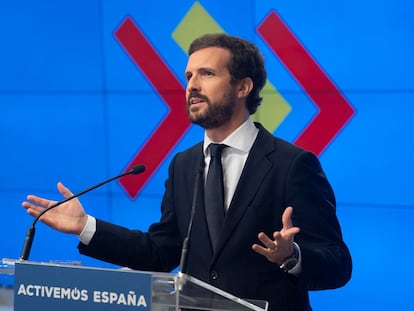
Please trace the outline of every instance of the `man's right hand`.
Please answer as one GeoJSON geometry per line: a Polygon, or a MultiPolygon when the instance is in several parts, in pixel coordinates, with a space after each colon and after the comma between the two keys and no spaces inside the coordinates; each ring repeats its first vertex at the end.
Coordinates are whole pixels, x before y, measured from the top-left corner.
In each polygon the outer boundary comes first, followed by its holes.
{"type": "MultiPolygon", "coordinates": [[[[73,199],[52,209],[43,215],[39,220],[51,227],[61,232],[79,235],[82,231],[87,222],[88,217],[83,208],[80,202],[77,198],[73,199]]],[[[28,195],[27,200],[22,203],[23,206],[31,216],[36,217],[46,208],[56,203],[55,201],[33,195],[28,195]]],[[[74,194],[60,182],[57,185],[58,191],[66,198],[70,197],[74,194]]]]}

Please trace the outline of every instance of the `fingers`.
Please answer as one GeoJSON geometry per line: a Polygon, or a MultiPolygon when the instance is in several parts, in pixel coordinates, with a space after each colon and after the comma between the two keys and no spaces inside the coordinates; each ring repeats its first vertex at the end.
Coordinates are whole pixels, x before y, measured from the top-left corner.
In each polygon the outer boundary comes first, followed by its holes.
{"type": "Polygon", "coordinates": [[[28,214],[34,217],[37,217],[44,209],[44,208],[30,203],[26,201],[22,203],[22,206],[26,209],[28,214]]]}
{"type": "MultiPolygon", "coordinates": [[[[281,231],[282,231],[284,235],[289,236],[294,236],[295,234],[299,233],[300,229],[297,227],[293,227],[292,217],[293,213],[293,207],[289,206],[285,210],[282,215],[282,225],[283,227],[281,231]]],[[[276,233],[278,239],[279,237],[279,236],[275,231],[274,238],[276,239],[275,235],[276,233]]]]}
{"type": "Polygon", "coordinates": [[[27,197],[27,201],[23,202],[22,205],[27,211],[28,214],[34,217],[36,217],[49,206],[53,204],[53,201],[47,200],[36,196],[30,195],[27,197]]]}
{"type": "Polygon", "coordinates": [[[259,233],[258,238],[259,236],[259,240],[263,243],[263,246],[258,244],[254,244],[252,245],[252,249],[256,252],[264,256],[270,260],[271,260],[272,254],[276,252],[277,248],[277,247],[273,241],[267,237],[266,241],[267,240],[271,242],[263,242],[264,239],[263,236],[267,236],[263,233],[259,233]]]}
{"type": "Polygon", "coordinates": [[[270,260],[271,260],[270,257],[272,252],[276,252],[268,248],[265,248],[258,244],[253,244],[252,246],[252,250],[253,250],[259,254],[263,256],[264,256],[270,260]]]}
{"type": "Polygon", "coordinates": [[[282,221],[283,227],[289,228],[293,226],[292,221],[293,208],[290,206],[286,208],[282,215],[282,221]]]}
{"type": "Polygon", "coordinates": [[[39,197],[32,195],[28,195],[27,197],[27,201],[23,202],[22,205],[24,207],[27,209],[33,209],[35,210],[42,209],[46,208],[55,203],[55,201],[53,201],[39,197]]]}
{"type": "MultiPolygon", "coordinates": [[[[26,199],[27,201],[23,202],[22,205],[25,208],[30,212],[30,211],[37,212],[49,207],[57,202],[58,201],[54,201],[47,199],[43,198],[33,195],[28,195],[26,199]]],[[[60,182],[57,185],[58,190],[62,195],[63,197],[67,198],[72,196],[73,195],[71,191],[67,188],[60,182]]]]}
{"type": "Polygon", "coordinates": [[[58,190],[63,196],[63,197],[67,198],[73,196],[73,193],[60,182],[58,182],[57,185],[58,190]]]}
{"type": "Polygon", "coordinates": [[[50,200],[41,198],[33,195],[29,195],[28,197],[27,195],[27,201],[31,203],[34,205],[40,206],[45,208],[48,207],[51,202],[50,200]]]}
{"type": "MultiPolygon", "coordinates": [[[[26,199],[27,201],[23,202],[22,205],[27,211],[32,216],[36,217],[45,209],[51,206],[57,202],[58,201],[54,201],[36,196],[34,195],[28,195],[26,199]]],[[[70,191],[61,183],[58,183],[57,188],[58,186],[59,191],[64,197],[68,197],[72,195],[70,191]]]]}
{"type": "Polygon", "coordinates": [[[263,245],[267,248],[271,250],[276,248],[276,246],[275,242],[264,233],[262,232],[261,231],[258,235],[258,238],[263,245]]]}
{"type": "Polygon", "coordinates": [[[280,255],[279,248],[276,242],[269,238],[265,233],[262,232],[258,234],[258,238],[263,245],[255,244],[252,245],[252,250],[265,257],[271,262],[279,262],[280,260],[280,255]]]}

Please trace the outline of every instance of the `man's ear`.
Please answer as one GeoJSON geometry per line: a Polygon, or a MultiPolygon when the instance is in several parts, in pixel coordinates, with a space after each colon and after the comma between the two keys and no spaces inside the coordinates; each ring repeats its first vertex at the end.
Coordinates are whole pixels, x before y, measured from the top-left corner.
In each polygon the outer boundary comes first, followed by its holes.
{"type": "Polygon", "coordinates": [[[244,98],[248,96],[253,88],[253,82],[251,78],[250,77],[246,77],[246,78],[241,79],[238,83],[237,93],[239,98],[244,98]]]}

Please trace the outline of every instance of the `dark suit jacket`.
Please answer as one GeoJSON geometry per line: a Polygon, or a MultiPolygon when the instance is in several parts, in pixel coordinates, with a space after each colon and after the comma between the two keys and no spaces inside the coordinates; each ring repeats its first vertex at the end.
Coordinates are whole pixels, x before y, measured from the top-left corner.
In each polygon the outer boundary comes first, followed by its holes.
{"type": "MultiPolygon", "coordinates": [[[[308,290],[332,289],[342,286],[350,279],[352,267],[350,254],[343,240],[335,209],[335,197],[317,158],[311,153],[273,136],[260,125],[256,124],[259,129],[258,136],[249,155],[227,214],[216,254],[212,252],[203,206],[203,188],[201,183],[191,236],[188,257],[187,273],[242,298],[261,299],[270,302],[270,310],[311,310],[308,297],[308,290]],[[300,247],[302,255],[302,271],[298,277],[282,272],[279,267],[251,249],[251,245],[258,242],[257,234],[262,231],[271,236],[274,231],[282,229],[281,216],[287,206],[293,206],[293,224],[302,230],[294,239],[300,247]]],[[[203,165],[202,143],[176,155],[171,163],[161,208],[162,214],[160,221],[152,225],[148,232],[132,231],[97,219],[97,232],[88,246],[80,244],[79,249],[81,253],[106,261],[140,270],[161,271],[172,271],[179,263],[182,244],[187,232],[192,202],[196,171],[203,165]]]]}

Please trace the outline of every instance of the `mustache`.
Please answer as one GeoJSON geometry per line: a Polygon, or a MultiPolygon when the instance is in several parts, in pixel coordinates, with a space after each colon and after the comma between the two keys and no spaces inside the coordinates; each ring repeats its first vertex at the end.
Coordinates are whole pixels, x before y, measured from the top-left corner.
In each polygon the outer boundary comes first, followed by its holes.
{"type": "Polygon", "coordinates": [[[187,102],[188,106],[190,104],[190,100],[193,98],[199,98],[207,102],[209,102],[209,100],[207,96],[203,95],[196,91],[191,91],[188,96],[187,98],[187,102]]]}

